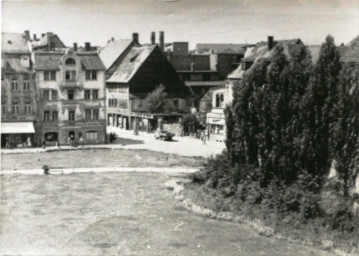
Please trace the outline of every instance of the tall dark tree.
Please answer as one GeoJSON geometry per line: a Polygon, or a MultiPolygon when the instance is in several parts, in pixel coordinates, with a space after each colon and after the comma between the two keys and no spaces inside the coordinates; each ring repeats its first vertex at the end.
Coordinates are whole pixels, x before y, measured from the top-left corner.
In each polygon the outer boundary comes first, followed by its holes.
{"type": "Polygon", "coordinates": [[[329,156],[329,148],[330,128],[337,115],[334,106],[338,99],[337,90],[339,82],[339,75],[341,67],[339,60],[339,54],[335,45],[333,37],[327,36],[325,43],[322,44],[318,61],[315,65],[314,71],[310,85],[303,100],[301,114],[302,112],[302,120],[304,124],[304,128],[303,135],[301,139],[302,147],[300,156],[301,162],[301,166],[311,174],[317,176],[322,177],[329,169],[331,160],[329,156]]]}
{"type": "Polygon", "coordinates": [[[356,170],[359,158],[359,65],[347,65],[343,67],[340,77],[340,82],[338,85],[338,94],[337,101],[335,105],[335,113],[338,115],[331,127],[331,140],[329,145],[331,156],[336,161],[336,169],[340,179],[343,181],[344,186],[343,190],[345,196],[348,196],[349,188],[357,175],[356,170]]]}

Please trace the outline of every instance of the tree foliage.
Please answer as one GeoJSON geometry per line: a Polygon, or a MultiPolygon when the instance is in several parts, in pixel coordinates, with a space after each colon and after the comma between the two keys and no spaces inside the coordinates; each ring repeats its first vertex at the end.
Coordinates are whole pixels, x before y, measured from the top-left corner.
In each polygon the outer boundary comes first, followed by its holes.
{"type": "Polygon", "coordinates": [[[151,113],[163,113],[166,109],[167,104],[166,101],[168,95],[165,91],[165,86],[161,85],[159,86],[151,92],[149,93],[145,99],[145,106],[147,110],[151,113]]]}

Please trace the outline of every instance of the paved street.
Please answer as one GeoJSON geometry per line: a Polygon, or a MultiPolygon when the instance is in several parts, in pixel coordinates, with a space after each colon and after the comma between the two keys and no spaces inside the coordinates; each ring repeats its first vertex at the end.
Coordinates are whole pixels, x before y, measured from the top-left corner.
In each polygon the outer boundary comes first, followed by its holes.
{"type": "Polygon", "coordinates": [[[275,255],[279,256],[302,255],[326,255],[328,253],[311,248],[269,238],[261,237],[247,227],[241,224],[208,219],[195,216],[185,211],[180,202],[174,200],[172,193],[164,189],[164,183],[170,179],[167,174],[155,173],[79,173],[64,175],[2,175],[0,234],[0,255],[170,255],[275,255]]]}
{"type": "MultiPolygon", "coordinates": [[[[142,149],[168,153],[171,154],[175,154],[183,156],[196,156],[209,157],[221,153],[225,147],[224,142],[209,141],[204,145],[200,140],[190,137],[174,137],[173,141],[166,141],[156,140],[153,134],[141,133],[138,135],[134,135],[132,131],[121,130],[114,127],[109,127],[108,133],[115,132],[118,137],[116,141],[110,144],[94,145],[85,145],[84,148],[98,149],[101,148],[124,149],[142,149]]],[[[60,150],[56,147],[47,147],[46,149],[40,148],[25,148],[3,149],[0,151],[4,154],[23,153],[28,153],[33,152],[33,153],[57,150],[60,150]]],[[[81,147],[60,146],[62,150],[80,150],[81,147]]]]}

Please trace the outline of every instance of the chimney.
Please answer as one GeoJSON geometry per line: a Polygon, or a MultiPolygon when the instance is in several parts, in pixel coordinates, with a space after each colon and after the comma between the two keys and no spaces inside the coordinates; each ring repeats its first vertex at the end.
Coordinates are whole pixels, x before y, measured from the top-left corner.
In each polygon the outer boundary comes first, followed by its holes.
{"type": "Polygon", "coordinates": [[[151,32],[151,43],[152,45],[156,44],[156,39],[155,32],[151,32]]]}
{"type": "Polygon", "coordinates": [[[73,43],[73,48],[75,52],[78,50],[78,46],[77,43],[73,43]]]}
{"type": "Polygon", "coordinates": [[[30,34],[29,30],[25,30],[24,32],[25,36],[25,38],[27,41],[30,40],[30,34]]]}
{"type": "Polygon", "coordinates": [[[268,36],[268,39],[267,44],[268,50],[271,50],[273,48],[274,44],[274,41],[273,38],[274,40],[273,36],[268,36]]]}
{"type": "Polygon", "coordinates": [[[35,34],[33,34],[33,37],[34,41],[37,41],[37,35],[35,34]]]}
{"type": "Polygon", "coordinates": [[[46,34],[47,42],[48,50],[51,50],[51,45],[52,47],[51,41],[53,33],[51,32],[47,32],[46,34]]]}
{"type": "Polygon", "coordinates": [[[113,42],[114,41],[114,37],[111,37],[111,41],[113,42]]]}
{"type": "Polygon", "coordinates": [[[46,35],[43,33],[42,32],[41,37],[44,37],[46,35]]]}
{"type": "Polygon", "coordinates": [[[160,48],[163,53],[164,50],[164,33],[165,32],[161,31],[159,33],[159,38],[160,48]]]}
{"type": "Polygon", "coordinates": [[[87,51],[91,51],[91,47],[90,42],[85,42],[85,49],[86,53],[87,51]]]}
{"type": "Polygon", "coordinates": [[[138,44],[139,42],[139,34],[137,33],[133,33],[132,36],[133,41],[137,42],[138,44]]]}

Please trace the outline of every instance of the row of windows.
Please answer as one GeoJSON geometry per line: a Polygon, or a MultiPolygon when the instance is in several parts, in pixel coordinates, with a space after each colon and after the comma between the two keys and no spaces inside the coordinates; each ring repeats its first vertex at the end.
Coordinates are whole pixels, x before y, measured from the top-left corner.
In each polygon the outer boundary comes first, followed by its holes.
{"type": "MultiPolygon", "coordinates": [[[[46,100],[53,100],[53,101],[58,99],[58,94],[56,90],[43,90],[43,99],[46,100]]],[[[98,99],[98,91],[97,89],[95,90],[85,90],[84,98],[87,99],[98,99]]],[[[68,100],[73,100],[74,98],[75,93],[74,90],[71,89],[67,91],[68,95],[68,100]]]]}
{"type": "MultiPolygon", "coordinates": [[[[11,90],[14,91],[19,91],[19,84],[18,80],[12,80],[11,83],[11,90]]],[[[24,80],[23,83],[23,90],[26,91],[30,91],[31,89],[30,85],[30,81],[28,80],[24,80]]]]}
{"type": "MultiPolygon", "coordinates": [[[[99,132],[97,131],[86,131],[85,134],[85,140],[90,141],[94,140],[98,140],[99,138],[99,132]]],[[[44,137],[46,141],[57,141],[58,139],[58,133],[56,132],[48,132],[44,134],[44,137]]]]}
{"type": "MultiPolygon", "coordinates": [[[[58,121],[58,111],[51,111],[53,112],[48,111],[44,111],[44,122],[54,122],[58,121]]],[[[97,109],[86,109],[85,112],[85,119],[88,120],[99,120],[99,110],[97,109]]],[[[75,121],[75,111],[73,110],[69,110],[68,115],[68,120],[71,121],[75,121]]]]}
{"type": "MultiPolygon", "coordinates": [[[[31,105],[25,105],[21,114],[28,115],[28,114],[32,114],[32,110],[31,105]]],[[[11,107],[11,113],[14,114],[20,114],[20,108],[18,104],[13,104],[11,107]]],[[[6,115],[6,106],[4,105],[2,105],[2,114],[6,115]]]]}
{"type": "Polygon", "coordinates": [[[117,99],[108,99],[108,106],[111,107],[117,107],[117,99]]]}
{"type": "MultiPolygon", "coordinates": [[[[50,70],[46,70],[48,71],[44,71],[44,80],[47,81],[56,81],[56,71],[50,70]]],[[[66,71],[65,72],[65,80],[68,81],[76,81],[76,71],[74,70],[68,70],[66,71]]],[[[97,80],[97,71],[93,70],[87,70],[85,74],[86,80],[97,80]]]]}

